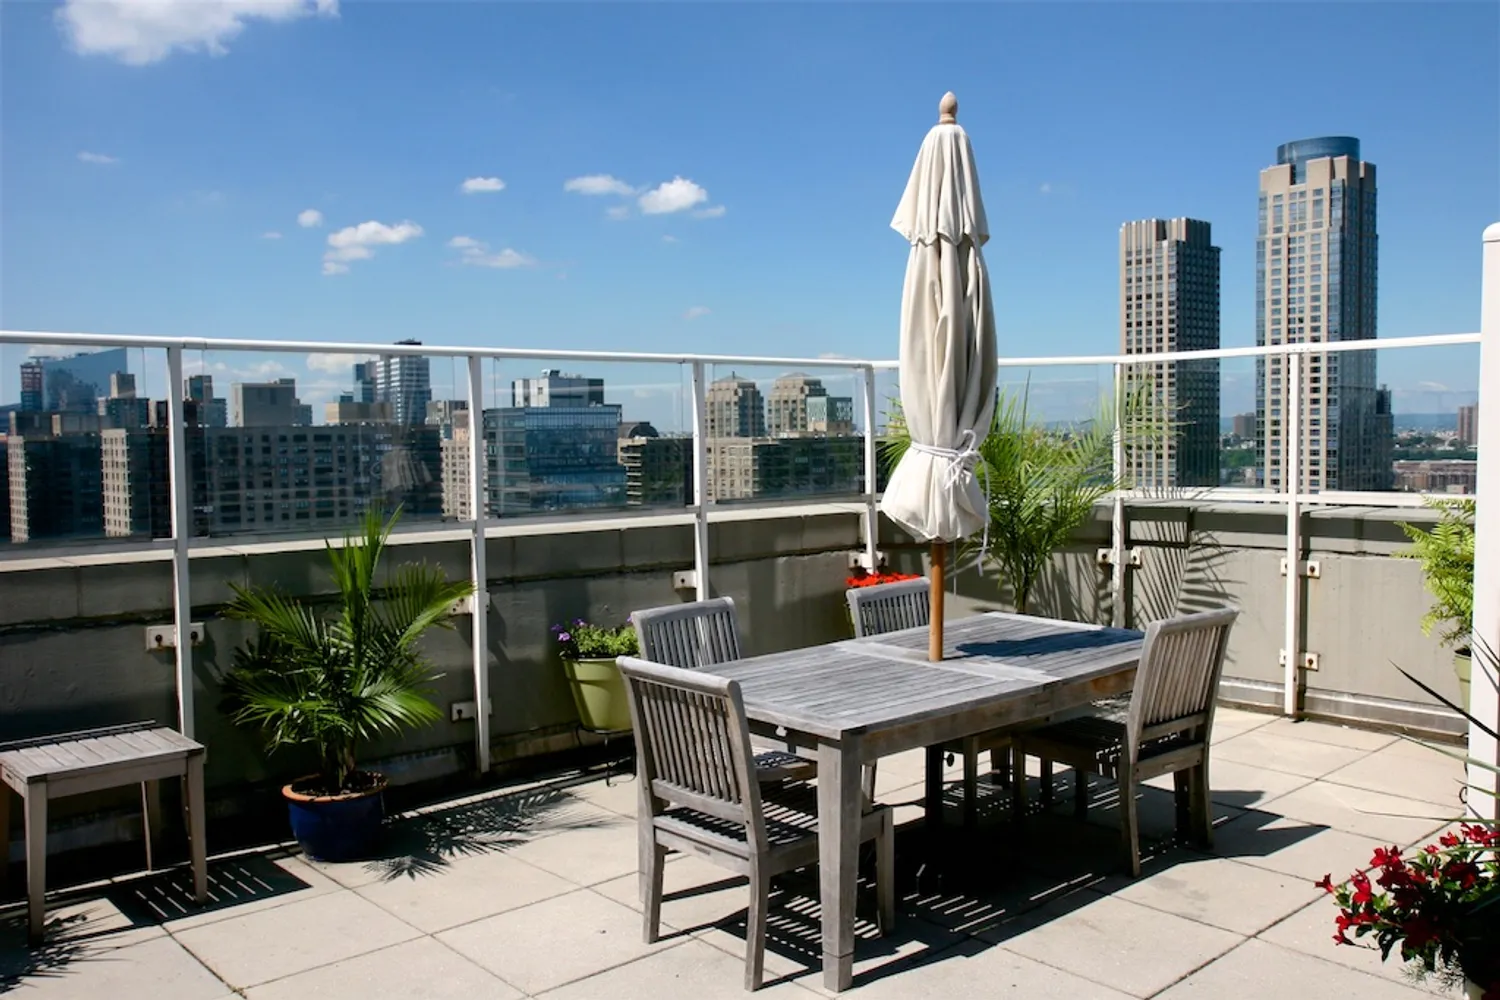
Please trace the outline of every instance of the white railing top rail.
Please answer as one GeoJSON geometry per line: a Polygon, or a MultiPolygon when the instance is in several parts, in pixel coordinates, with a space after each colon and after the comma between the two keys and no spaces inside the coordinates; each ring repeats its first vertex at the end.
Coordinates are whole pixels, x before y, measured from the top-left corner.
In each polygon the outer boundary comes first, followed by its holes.
{"type": "MultiPolygon", "coordinates": [[[[478,357],[606,363],[647,363],[733,365],[773,367],[894,370],[900,366],[897,360],[835,357],[792,357],[658,352],[591,351],[550,348],[506,348],[425,344],[358,343],[323,341],[287,341],[229,338],[182,338],[165,336],[0,330],[0,342],[43,346],[76,347],[178,348],[201,351],[256,351],[348,354],[352,356],[403,355],[430,357],[478,357]]],[[[1328,342],[1318,341],[1173,352],[1022,357],[1002,356],[997,359],[1002,368],[1012,368],[1146,364],[1206,360],[1468,345],[1480,343],[1479,332],[1328,342]]]]}
{"type": "Polygon", "coordinates": [[[654,363],[835,368],[895,367],[895,362],[840,358],[768,357],[763,356],[652,352],[591,351],[550,348],[504,348],[426,344],[359,343],[316,341],[286,341],[228,338],[218,339],[151,336],[0,330],[0,343],[11,342],[39,346],[79,347],[180,348],[186,351],[256,351],[348,354],[357,356],[380,355],[407,355],[425,357],[477,357],[605,363],[654,363]]]}

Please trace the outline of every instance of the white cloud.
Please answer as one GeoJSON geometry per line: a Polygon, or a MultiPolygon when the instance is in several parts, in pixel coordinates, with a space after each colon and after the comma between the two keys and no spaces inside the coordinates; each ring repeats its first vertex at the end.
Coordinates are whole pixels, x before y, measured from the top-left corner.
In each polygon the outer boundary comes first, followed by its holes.
{"type": "Polygon", "coordinates": [[[315,209],[308,209],[301,212],[297,215],[297,222],[300,227],[309,228],[321,226],[324,222],[324,218],[321,212],[315,209]]]}
{"type": "Polygon", "coordinates": [[[1048,182],[1043,182],[1039,188],[1039,193],[1045,195],[1051,194],[1053,191],[1052,183],[1048,182]]]}
{"type": "Polygon", "coordinates": [[[510,248],[504,248],[496,252],[490,252],[487,243],[468,236],[457,236],[448,241],[447,245],[460,251],[459,262],[465,265],[504,269],[509,269],[533,266],[536,262],[534,258],[510,248]]]}
{"type": "Polygon", "coordinates": [[[421,236],[424,232],[419,225],[406,220],[391,226],[372,220],[338,230],[327,237],[328,250],[324,253],[323,274],[330,275],[347,273],[349,261],[369,259],[374,255],[373,247],[399,244],[421,236]]]}
{"type": "Polygon", "coordinates": [[[690,180],[677,176],[673,180],[665,182],[640,196],[638,203],[643,214],[669,214],[689,209],[708,200],[708,191],[690,180]]]}
{"type": "Polygon", "coordinates": [[[624,181],[607,174],[597,174],[577,177],[568,180],[563,184],[564,191],[592,196],[601,195],[611,195],[628,196],[635,193],[635,189],[624,181]]]}
{"type": "Polygon", "coordinates": [[[282,234],[278,231],[268,231],[263,233],[261,238],[268,240],[278,240],[282,239],[282,234]]]}
{"type": "Polygon", "coordinates": [[[487,193],[501,191],[506,187],[505,183],[498,177],[476,177],[465,178],[460,187],[461,191],[465,194],[487,193]]]}
{"type": "Polygon", "coordinates": [[[630,217],[630,205],[617,205],[606,209],[606,217],[612,220],[618,221],[626,219],[630,217]]]}
{"type": "Polygon", "coordinates": [[[692,216],[702,219],[719,218],[724,216],[727,210],[725,206],[720,205],[694,211],[692,216]]]}
{"type": "Polygon", "coordinates": [[[349,375],[355,364],[370,360],[369,356],[364,355],[318,352],[309,353],[305,361],[306,367],[310,370],[342,375],[349,375]]]}
{"type": "Polygon", "coordinates": [[[99,153],[87,151],[82,151],[77,154],[77,159],[82,162],[90,164],[103,165],[110,165],[117,164],[119,161],[117,157],[99,153]]]}
{"type": "Polygon", "coordinates": [[[693,306],[686,310],[682,318],[689,321],[697,319],[710,314],[710,310],[706,307],[700,306],[693,306]]]}
{"type": "Polygon", "coordinates": [[[55,15],[57,23],[72,49],[82,55],[105,55],[130,65],[141,66],[159,62],[175,51],[202,51],[214,56],[224,56],[228,50],[226,43],[239,35],[250,21],[289,22],[316,15],[330,18],[338,16],[338,0],[144,0],[67,0],[55,15]]]}
{"type": "Polygon", "coordinates": [[[679,242],[678,237],[670,234],[664,234],[661,238],[664,243],[675,243],[679,242]]]}

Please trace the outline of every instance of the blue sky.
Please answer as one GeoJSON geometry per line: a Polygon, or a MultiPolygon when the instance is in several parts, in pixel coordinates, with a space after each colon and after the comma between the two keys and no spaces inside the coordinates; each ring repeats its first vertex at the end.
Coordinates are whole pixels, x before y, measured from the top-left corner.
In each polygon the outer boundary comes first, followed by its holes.
{"type": "MultiPolygon", "coordinates": [[[[905,246],[887,224],[942,91],[955,90],[976,151],[994,237],[988,248],[1002,354],[1093,354],[1118,349],[1117,228],[1126,219],[1184,215],[1210,220],[1222,252],[1223,343],[1252,343],[1256,178],[1282,141],[1327,133],[1357,135],[1380,180],[1380,336],[1471,331],[1478,327],[1480,232],[1500,216],[1500,6],[1482,3],[737,4],[517,4],[259,0],[269,19],[194,0],[144,23],[122,3],[3,5],[0,324],[3,328],[366,341],[414,337],[440,343],[893,357],[905,246]]],[[[1421,384],[1473,389],[1472,353],[1457,349],[1408,360],[1382,355],[1382,378],[1410,394],[1403,409],[1423,409],[1421,384]]],[[[0,400],[13,396],[15,351],[0,357],[0,400]]]]}

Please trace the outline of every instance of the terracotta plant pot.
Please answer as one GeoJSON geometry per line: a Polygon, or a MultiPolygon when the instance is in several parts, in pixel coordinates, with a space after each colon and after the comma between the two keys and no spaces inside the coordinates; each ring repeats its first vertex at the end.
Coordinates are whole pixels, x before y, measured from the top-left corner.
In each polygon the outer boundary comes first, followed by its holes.
{"type": "Polygon", "coordinates": [[[625,732],[632,728],[624,680],[613,658],[595,658],[577,659],[563,658],[563,666],[583,728],[593,732],[625,732]]]}
{"type": "Polygon", "coordinates": [[[363,858],[373,843],[383,820],[383,792],[387,783],[385,776],[374,772],[358,772],[370,782],[366,788],[337,795],[313,795],[298,789],[316,785],[318,776],[306,776],[283,787],[282,793],[287,802],[292,831],[303,851],[310,858],[325,861],[342,861],[363,858]]]}

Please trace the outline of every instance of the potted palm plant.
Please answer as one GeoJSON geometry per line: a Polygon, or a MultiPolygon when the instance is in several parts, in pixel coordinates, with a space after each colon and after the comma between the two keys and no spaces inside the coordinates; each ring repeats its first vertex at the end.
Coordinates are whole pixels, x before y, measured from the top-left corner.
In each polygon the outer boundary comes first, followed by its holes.
{"type": "Polygon", "coordinates": [[[234,722],[260,729],[271,751],[301,745],[316,750],[319,770],[284,786],[293,834],[310,857],[340,861],[359,856],[368,848],[383,819],[384,775],[357,767],[357,749],[365,740],[438,720],[440,713],[425,691],[435,674],[418,645],[423,634],[435,627],[451,627],[452,605],[472,593],[471,582],[450,582],[435,567],[406,563],[395,570],[385,588],[377,592],[376,577],[389,535],[399,516],[399,509],[386,521],[378,510],[367,513],[360,535],[326,547],[338,598],[326,612],[269,588],[237,587],[226,614],[256,624],[258,637],[237,650],[226,686],[234,722]]]}
{"type": "MultiPolygon", "coordinates": [[[[1112,457],[1117,413],[1106,401],[1095,416],[1066,429],[1045,426],[1030,417],[1028,388],[1020,392],[999,394],[990,431],[977,448],[980,456],[976,473],[987,492],[990,522],[986,537],[966,543],[979,558],[993,561],[1012,588],[1016,611],[1027,613],[1037,586],[1055,554],[1068,544],[1094,511],[1096,504],[1128,485],[1115,471],[1112,457]]],[[[1120,403],[1126,433],[1149,439],[1171,424],[1151,407],[1145,391],[1132,388],[1120,403]]],[[[891,415],[886,453],[893,466],[911,441],[898,410],[891,415]]]]}
{"type": "Polygon", "coordinates": [[[1438,628],[1440,641],[1455,650],[1454,668],[1459,681],[1461,705],[1467,707],[1472,662],[1469,638],[1472,620],[1476,506],[1473,498],[1429,498],[1427,504],[1440,512],[1439,522],[1429,531],[1404,522],[1399,525],[1413,543],[1412,548],[1397,555],[1420,560],[1427,589],[1435,600],[1421,620],[1422,633],[1429,635],[1438,628]]]}

